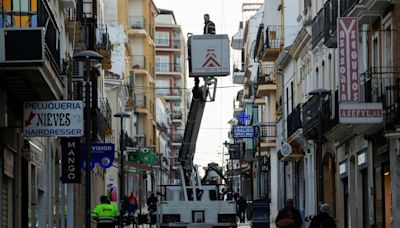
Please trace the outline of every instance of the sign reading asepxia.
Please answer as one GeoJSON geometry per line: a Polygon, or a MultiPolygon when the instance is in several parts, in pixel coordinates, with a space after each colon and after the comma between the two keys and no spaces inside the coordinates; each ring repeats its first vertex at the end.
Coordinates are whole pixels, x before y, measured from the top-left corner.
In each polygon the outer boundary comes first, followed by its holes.
{"type": "Polygon", "coordinates": [[[35,137],[72,137],[83,136],[84,132],[83,113],[84,106],[82,101],[46,101],[42,102],[24,102],[24,136],[35,137]]]}

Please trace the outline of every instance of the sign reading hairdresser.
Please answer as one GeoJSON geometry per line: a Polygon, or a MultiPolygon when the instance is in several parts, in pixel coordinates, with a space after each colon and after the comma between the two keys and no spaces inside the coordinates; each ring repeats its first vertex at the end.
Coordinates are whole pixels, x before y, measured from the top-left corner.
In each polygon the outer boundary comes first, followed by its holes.
{"type": "Polygon", "coordinates": [[[83,136],[84,132],[83,119],[83,101],[45,101],[43,102],[24,102],[24,136],[35,137],[41,136],[42,137],[74,137],[83,136]]]}

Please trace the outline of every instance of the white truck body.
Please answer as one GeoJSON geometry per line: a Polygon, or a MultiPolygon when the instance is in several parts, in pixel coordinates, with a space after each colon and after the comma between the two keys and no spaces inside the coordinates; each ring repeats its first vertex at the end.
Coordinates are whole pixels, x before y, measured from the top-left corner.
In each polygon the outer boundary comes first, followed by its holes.
{"type": "MultiPolygon", "coordinates": [[[[225,200],[223,199],[219,200],[219,192],[218,185],[202,185],[203,194],[198,199],[188,196],[193,200],[185,200],[184,192],[181,185],[174,186],[165,186],[165,198],[159,202],[159,206],[157,210],[161,227],[205,227],[237,227],[236,218],[236,205],[234,200],[225,200]],[[177,221],[179,216],[179,221],[177,221]]],[[[187,188],[193,190],[191,186],[187,188]]]]}

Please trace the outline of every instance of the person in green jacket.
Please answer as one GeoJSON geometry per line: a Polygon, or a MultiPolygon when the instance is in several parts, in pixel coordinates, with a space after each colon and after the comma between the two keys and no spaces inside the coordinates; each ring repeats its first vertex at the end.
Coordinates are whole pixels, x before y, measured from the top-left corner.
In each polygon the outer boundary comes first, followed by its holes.
{"type": "Polygon", "coordinates": [[[91,215],[92,219],[97,220],[97,227],[100,228],[114,228],[115,226],[114,222],[116,219],[118,215],[118,210],[115,205],[111,204],[109,200],[108,201],[108,197],[104,195],[100,197],[100,204],[97,205],[93,210],[91,215]]]}

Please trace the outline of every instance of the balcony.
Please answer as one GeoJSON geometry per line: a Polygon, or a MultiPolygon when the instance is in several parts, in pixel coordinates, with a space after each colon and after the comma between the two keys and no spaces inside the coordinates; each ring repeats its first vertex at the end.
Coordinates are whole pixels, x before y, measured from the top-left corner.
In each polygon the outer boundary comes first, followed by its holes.
{"type": "Polygon", "coordinates": [[[168,93],[164,93],[164,98],[168,101],[181,101],[183,97],[182,96],[182,90],[180,89],[172,89],[168,88],[168,93]]]}
{"type": "Polygon", "coordinates": [[[245,75],[245,71],[241,69],[237,68],[234,64],[233,69],[233,84],[242,84],[240,85],[244,84],[245,75]]]}
{"type": "Polygon", "coordinates": [[[61,70],[60,61],[60,31],[53,15],[47,2],[43,0],[38,0],[37,10],[27,13],[5,10],[0,12],[0,40],[2,40],[0,47],[0,76],[7,85],[7,90],[21,100],[36,100],[41,99],[45,100],[60,99],[63,92],[63,86],[59,76],[61,70]]]}
{"type": "Polygon", "coordinates": [[[180,134],[172,134],[171,136],[172,146],[176,147],[180,147],[181,145],[183,140],[183,136],[180,134]]]}
{"type": "Polygon", "coordinates": [[[128,21],[129,29],[145,29],[145,17],[143,16],[129,16],[128,21]]]}
{"type": "Polygon", "coordinates": [[[163,74],[167,75],[171,74],[178,75],[180,76],[183,72],[182,69],[182,65],[179,63],[156,63],[156,74],[163,74]]]}
{"type": "Polygon", "coordinates": [[[277,88],[276,81],[275,73],[274,72],[274,68],[270,66],[260,66],[258,70],[257,84],[256,89],[256,97],[261,98],[265,96],[269,96],[272,93],[276,92],[277,88]]]}
{"type": "Polygon", "coordinates": [[[302,128],[301,115],[301,108],[302,104],[299,104],[296,108],[292,110],[292,112],[288,115],[287,120],[287,138],[289,138],[298,130],[302,128]]]}
{"type": "Polygon", "coordinates": [[[318,109],[319,105],[318,98],[317,96],[311,96],[313,97],[309,98],[307,102],[302,105],[302,110],[303,122],[302,127],[303,125],[303,133],[306,139],[316,139],[318,132],[318,114],[318,109]]]}
{"type": "Polygon", "coordinates": [[[350,17],[358,17],[360,22],[360,23],[369,24],[373,21],[380,18],[391,6],[391,2],[388,0],[340,0],[340,15],[343,17],[347,16],[350,17]]]}
{"type": "Polygon", "coordinates": [[[135,100],[134,104],[135,106],[135,110],[140,113],[148,114],[150,110],[148,109],[147,98],[145,95],[141,95],[135,94],[134,100],[135,100]]]}
{"type": "Polygon", "coordinates": [[[136,146],[137,144],[133,138],[129,136],[127,132],[125,130],[124,133],[124,137],[123,135],[124,143],[125,147],[130,147],[132,148],[136,146]]]}
{"type": "Polygon", "coordinates": [[[176,51],[180,52],[182,47],[181,40],[179,39],[155,39],[156,49],[158,51],[176,51]],[[179,50],[176,50],[177,49],[179,50]]]}
{"type": "Polygon", "coordinates": [[[311,41],[312,45],[312,49],[314,49],[320,42],[324,37],[325,23],[325,12],[324,8],[322,8],[315,17],[312,22],[311,28],[312,32],[312,39],[311,41]]]}
{"type": "Polygon", "coordinates": [[[150,67],[146,58],[146,56],[142,55],[133,55],[132,57],[131,55],[132,63],[132,68],[135,72],[137,74],[147,74],[151,73],[151,67],[150,67]]]}
{"type": "Polygon", "coordinates": [[[350,11],[356,6],[359,1],[360,0],[340,0],[340,16],[342,17],[347,16],[350,11]]]}
{"type": "MultiPolygon", "coordinates": [[[[319,121],[319,114],[318,110],[319,104],[318,96],[315,95],[310,97],[306,103],[302,105],[302,122],[303,134],[306,139],[315,139],[318,137],[319,121]]],[[[330,131],[334,128],[339,124],[339,112],[338,93],[336,90],[333,97],[332,94],[327,95],[322,102],[322,135],[330,131]]]]}
{"type": "Polygon", "coordinates": [[[264,61],[275,61],[276,59],[279,55],[284,46],[284,40],[283,33],[284,35],[284,30],[283,26],[277,25],[271,25],[266,28],[266,33],[265,42],[264,46],[261,60],[264,61]]]}
{"type": "Polygon", "coordinates": [[[111,131],[112,123],[112,112],[109,104],[107,98],[99,98],[98,101],[98,108],[96,109],[97,117],[97,132],[101,139],[104,141],[106,137],[108,137],[112,135],[112,129],[111,131]]]}
{"type": "Polygon", "coordinates": [[[361,89],[360,87],[361,99],[365,102],[378,102],[383,103],[385,129],[389,130],[393,130],[400,122],[400,78],[396,67],[372,67],[365,72],[360,75],[360,79],[361,89]]]}
{"type": "Polygon", "coordinates": [[[261,149],[265,149],[271,147],[275,147],[276,145],[276,123],[274,122],[266,122],[264,123],[257,123],[259,124],[255,125],[256,137],[258,142],[261,149]]]}
{"type": "Polygon", "coordinates": [[[325,3],[324,8],[324,17],[325,15],[324,24],[324,39],[325,45],[329,48],[337,48],[337,27],[338,7],[338,0],[329,0],[325,3]]]}
{"type": "Polygon", "coordinates": [[[152,38],[153,40],[154,36],[154,27],[148,24],[148,23],[146,20],[145,16],[129,16],[128,19],[128,35],[130,35],[138,37],[146,37],[148,36],[152,38]]]}

